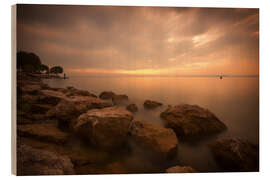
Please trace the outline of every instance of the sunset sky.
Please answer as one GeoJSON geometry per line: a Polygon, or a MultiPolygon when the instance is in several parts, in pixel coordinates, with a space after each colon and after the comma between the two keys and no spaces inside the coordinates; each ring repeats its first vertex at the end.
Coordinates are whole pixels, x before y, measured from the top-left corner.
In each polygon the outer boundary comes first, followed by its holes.
{"type": "Polygon", "coordinates": [[[214,75],[218,74],[237,75],[259,75],[259,9],[195,8],[141,7],[84,6],[17,5],[17,49],[34,53],[38,55],[43,63],[50,66],[59,65],[63,67],[65,72],[69,75],[157,75],[163,76],[186,75],[214,75]]]}

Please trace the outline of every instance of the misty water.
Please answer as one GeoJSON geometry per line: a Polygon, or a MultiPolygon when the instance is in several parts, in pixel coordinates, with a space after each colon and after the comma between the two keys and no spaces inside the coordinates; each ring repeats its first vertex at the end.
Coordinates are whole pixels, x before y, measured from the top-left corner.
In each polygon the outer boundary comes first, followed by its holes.
{"type": "MultiPolygon", "coordinates": [[[[227,77],[220,79],[217,77],[71,77],[68,79],[47,79],[43,81],[53,87],[62,87],[73,86],[78,89],[82,89],[87,90],[94,94],[98,95],[103,91],[112,91],[118,94],[124,94],[128,95],[130,103],[135,103],[139,108],[139,112],[134,117],[138,119],[150,122],[157,125],[164,126],[160,117],[160,113],[165,110],[168,105],[176,105],[184,103],[189,104],[195,104],[208,109],[212,112],[222,121],[227,125],[228,129],[226,132],[210,138],[202,140],[196,143],[183,143],[179,138],[179,144],[177,160],[177,164],[190,166],[200,171],[205,172],[220,171],[213,158],[208,147],[209,143],[217,139],[228,137],[237,138],[243,138],[257,144],[259,143],[259,77],[227,77]],[[163,103],[162,107],[155,110],[144,110],[143,103],[146,99],[158,101],[163,103]]],[[[138,166],[145,167],[146,162],[139,159],[136,163],[141,162],[138,166]]]]}

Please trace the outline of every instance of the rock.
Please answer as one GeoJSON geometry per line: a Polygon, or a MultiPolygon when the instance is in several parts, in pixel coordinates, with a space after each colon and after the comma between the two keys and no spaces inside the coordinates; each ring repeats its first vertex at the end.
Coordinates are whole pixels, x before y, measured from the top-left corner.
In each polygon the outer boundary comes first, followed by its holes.
{"type": "Polygon", "coordinates": [[[61,144],[67,142],[69,136],[67,133],[60,131],[55,123],[40,123],[36,124],[32,124],[18,125],[17,128],[17,132],[19,136],[28,137],[29,137],[43,141],[56,143],[61,144]]]}
{"type": "Polygon", "coordinates": [[[115,105],[126,104],[128,101],[128,96],[126,95],[117,95],[113,96],[112,100],[115,105]]]}
{"type": "Polygon", "coordinates": [[[259,171],[259,149],[258,145],[253,144],[247,141],[239,139],[223,139],[210,144],[209,146],[218,164],[222,167],[227,171],[259,171]]]}
{"type": "Polygon", "coordinates": [[[85,90],[79,90],[72,87],[69,87],[69,89],[61,90],[63,92],[67,94],[65,95],[69,97],[72,96],[89,96],[97,98],[97,96],[85,90]],[[67,92],[64,91],[67,90],[67,92]]]}
{"type": "Polygon", "coordinates": [[[161,104],[163,103],[155,102],[157,101],[146,100],[143,105],[144,105],[144,108],[147,109],[152,109],[156,108],[163,105],[161,104]]]}
{"type": "Polygon", "coordinates": [[[150,123],[144,121],[134,120],[130,128],[130,140],[132,144],[133,147],[139,148],[139,151],[142,151],[144,155],[146,153],[144,152],[149,152],[149,156],[153,156],[154,159],[158,159],[163,160],[170,159],[176,155],[178,142],[176,135],[172,129],[164,128],[160,126],[154,125],[150,123]]]}
{"type": "Polygon", "coordinates": [[[35,114],[19,110],[17,112],[17,123],[20,124],[24,124],[30,122],[28,123],[32,122],[31,123],[37,122],[41,121],[39,122],[43,122],[47,120],[48,120],[47,117],[46,118],[44,114],[35,114]]]}
{"type": "Polygon", "coordinates": [[[167,108],[164,112],[161,113],[161,118],[162,118],[165,125],[165,127],[172,128],[179,137],[185,140],[193,140],[201,138],[206,135],[208,135],[221,132],[225,130],[226,129],[226,125],[222,122],[212,113],[208,110],[200,107],[196,105],[192,105],[184,104],[183,105],[179,105],[172,107],[167,108]]]}
{"type": "Polygon", "coordinates": [[[79,115],[86,112],[91,109],[96,109],[108,107],[112,106],[112,102],[98,99],[93,97],[87,96],[73,96],[73,97],[62,99],[54,108],[50,109],[46,114],[46,118],[47,117],[51,119],[57,119],[59,123],[60,127],[69,127],[72,120],[76,119],[79,115]]]}
{"type": "Polygon", "coordinates": [[[31,111],[30,109],[31,113],[39,114],[43,114],[45,113],[53,107],[53,106],[45,104],[31,104],[31,111]]]}
{"type": "Polygon", "coordinates": [[[120,163],[122,162],[116,162],[118,161],[114,162],[111,163],[106,166],[106,174],[124,174],[128,173],[128,170],[120,163]]]}
{"type": "Polygon", "coordinates": [[[115,97],[115,93],[111,91],[105,91],[103,92],[99,95],[100,100],[101,99],[106,99],[104,100],[108,99],[112,99],[113,97],[114,95],[115,97]]]}
{"type": "Polygon", "coordinates": [[[120,147],[124,144],[128,134],[128,130],[131,120],[132,122],[133,117],[131,113],[122,107],[109,107],[107,108],[90,110],[86,113],[80,115],[74,123],[73,128],[75,132],[82,137],[88,139],[90,143],[98,147],[108,150],[120,147]]]}
{"type": "Polygon", "coordinates": [[[17,117],[17,124],[30,124],[34,122],[30,119],[29,119],[22,117],[17,117]]]}
{"type": "Polygon", "coordinates": [[[166,173],[196,173],[197,171],[191,167],[189,166],[174,166],[172,167],[171,167],[167,169],[166,168],[166,173]]]}
{"type": "MultiPolygon", "coordinates": [[[[22,102],[20,103],[27,103],[31,104],[38,103],[39,97],[37,96],[26,94],[24,95],[23,96],[22,94],[21,99],[18,99],[22,102]]],[[[18,105],[20,105],[19,102],[18,105]]]]}
{"type": "Polygon", "coordinates": [[[61,100],[55,107],[51,109],[46,113],[46,117],[53,119],[53,118],[57,119],[59,124],[61,127],[65,126],[69,126],[69,125],[71,121],[72,120],[78,117],[81,113],[79,109],[77,108],[75,103],[71,101],[63,100],[61,100]]]}
{"type": "Polygon", "coordinates": [[[62,99],[66,99],[67,97],[62,92],[51,90],[42,90],[40,91],[44,94],[40,97],[40,100],[39,98],[40,103],[45,104],[57,105],[62,99]]]}
{"type": "Polygon", "coordinates": [[[33,85],[26,85],[22,87],[22,92],[27,94],[36,95],[40,94],[41,92],[40,93],[41,87],[39,84],[35,84],[33,85]]]}
{"type": "Polygon", "coordinates": [[[39,149],[35,149],[29,146],[22,144],[18,144],[17,149],[17,175],[63,175],[74,174],[73,165],[68,157],[59,155],[53,152],[48,151],[39,149]]]}
{"type": "Polygon", "coordinates": [[[110,107],[114,105],[112,103],[111,101],[103,100],[96,98],[88,96],[73,96],[75,97],[70,97],[69,100],[75,103],[78,109],[80,109],[81,113],[83,113],[90,109],[110,107]]]}
{"type": "Polygon", "coordinates": [[[133,112],[133,113],[138,111],[138,108],[136,104],[129,104],[126,108],[128,111],[133,112]]]}

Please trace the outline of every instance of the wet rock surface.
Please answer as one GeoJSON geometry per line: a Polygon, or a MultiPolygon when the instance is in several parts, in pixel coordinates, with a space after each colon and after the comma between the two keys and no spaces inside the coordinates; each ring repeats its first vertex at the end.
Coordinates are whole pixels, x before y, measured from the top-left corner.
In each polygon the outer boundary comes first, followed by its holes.
{"type": "Polygon", "coordinates": [[[131,112],[134,113],[138,111],[138,108],[136,104],[128,104],[130,105],[126,106],[126,109],[131,112]]]}
{"type": "Polygon", "coordinates": [[[43,141],[52,142],[62,144],[62,143],[66,143],[68,140],[69,135],[66,133],[58,129],[56,123],[39,123],[35,124],[17,125],[17,132],[19,135],[20,136],[25,137],[29,137],[37,139],[43,141]]]}
{"type": "Polygon", "coordinates": [[[33,147],[23,144],[18,144],[17,149],[17,175],[63,175],[74,174],[75,172],[74,173],[73,165],[70,160],[69,157],[60,155],[50,151],[32,148],[33,147]]]}
{"type": "Polygon", "coordinates": [[[147,109],[154,109],[160,106],[162,106],[162,103],[150,100],[146,100],[143,105],[144,105],[144,108],[147,109]]]}
{"type": "Polygon", "coordinates": [[[86,138],[94,145],[108,150],[115,147],[121,147],[124,143],[127,137],[129,126],[133,118],[132,114],[123,107],[108,107],[110,108],[96,109],[90,110],[86,113],[79,116],[73,125],[73,128],[76,134],[80,135],[81,137],[86,138]]]}
{"type": "Polygon", "coordinates": [[[173,107],[169,107],[163,112],[160,115],[166,127],[171,128],[175,131],[175,133],[181,138],[179,139],[190,140],[196,140],[201,138],[207,135],[209,135],[222,132],[223,131],[227,129],[226,125],[222,122],[212,113],[208,110],[200,107],[196,105],[192,105],[184,104],[182,105],[178,105],[173,107]]]}
{"type": "Polygon", "coordinates": [[[112,99],[113,97],[114,95],[115,97],[115,93],[111,91],[106,91],[102,92],[99,96],[100,99],[109,100],[107,99],[112,99]]]}
{"type": "Polygon", "coordinates": [[[145,121],[135,120],[134,120],[131,125],[129,133],[130,133],[130,143],[132,143],[131,148],[137,147],[136,148],[136,150],[141,151],[145,156],[145,152],[146,152],[150,153],[148,157],[153,156],[152,158],[155,159],[162,160],[174,158],[176,156],[177,150],[178,141],[176,135],[172,129],[164,128],[160,126],[154,125],[145,121]]]}
{"type": "Polygon", "coordinates": [[[239,139],[224,139],[211,143],[209,146],[216,160],[221,167],[226,171],[259,171],[259,149],[258,145],[253,144],[245,140],[239,139]]]}

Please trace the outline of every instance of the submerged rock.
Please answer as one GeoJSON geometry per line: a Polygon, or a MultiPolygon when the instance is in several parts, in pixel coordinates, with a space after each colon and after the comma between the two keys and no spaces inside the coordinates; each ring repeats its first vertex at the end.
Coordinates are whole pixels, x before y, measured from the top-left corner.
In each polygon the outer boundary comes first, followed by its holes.
{"type": "Polygon", "coordinates": [[[43,141],[57,143],[57,144],[61,144],[67,142],[69,136],[67,133],[63,132],[57,128],[57,124],[53,123],[39,123],[37,124],[32,124],[18,125],[17,128],[17,132],[19,136],[28,137],[36,139],[43,141]]]}
{"type": "Polygon", "coordinates": [[[200,107],[196,105],[192,105],[184,104],[183,105],[179,105],[172,107],[167,108],[165,111],[161,113],[161,117],[163,120],[166,127],[171,128],[175,131],[178,136],[183,139],[195,139],[203,137],[203,136],[221,132],[225,130],[226,129],[226,125],[222,122],[212,113],[208,110],[200,107]]]}
{"type": "Polygon", "coordinates": [[[101,99],[106,99],[104,100],[108,99],[112,99],[113,97],[114,95],[115,97],[115,93],[111,91],[105,91],[103,92],[99,95],[100,100],[101,99]]]}
{"type": "Polygon", "coordinates": [[[128,96],[126,95],[114,95],[112,98],[112,100],[115,105],[126,104],[127,104],[128,100],[128,96]]]}
{"type": "Polygon", "coordinates": [[[154,125],[150,123],[144,121],[134,120],[130,128],[130,140],[132,144],[132,146],[136,148],[143,153],[148,152],[151,157],[155,160],[164,160],[169,159],[175,156],[177,152],[177,148],[178,142],[176,135],[172,129],[164,128],[160,126],[154,125]]]}
{"type": "Polygon", "coordinates": [[[167,169],[166,168],[166,173],[193,173],[197,172],[196,170],[189,166],[174,166],[172,167],[171,167],[167,169]]]}
{"type": "Polygon", "coordinates": [[[138,108],[136,104],[129,104],[126,108],[128,111],[133,112],[133,113],[138,111],[138,108]]]}
{"type": "Polygon", "coordinates": [[[144,108],[147,109],[152,109],[156,108],[163,105],[162,104],[162,103],[154,101],[148,100],[146,100],[143,105],[144,105],[144,108]]]}
{"type": "Polygon", "coordinates": [[[17,149],[17,175],[63,175],[74,174],[73,165],[70,160],[67,156],[63,156],[50,151],[32,148],[33,147],[23,144],[18,144],[17,149]]]}
{"type": "Polygon", "coordinates": [[[103,148],[107,150],[111,150],[113,148],[122,146],[127,138],[129,125],[133,118],[132,114],[123,107],[107,107],[109,108],[97,109],[89,110],[89,111],[79,116],[73,124],[73,128],[75,132],[82,137],[89,139],[90,143],[98,147],[103,148]]]}
{"type": "Polygon", "coordinates": [[[253,144],[247,141],[239,139],[224,139],[215,142],[209,145],[210,148],[218,164],[222,167],[227,171],[259,171],[259,149],[258,145],[253,144]]]}

